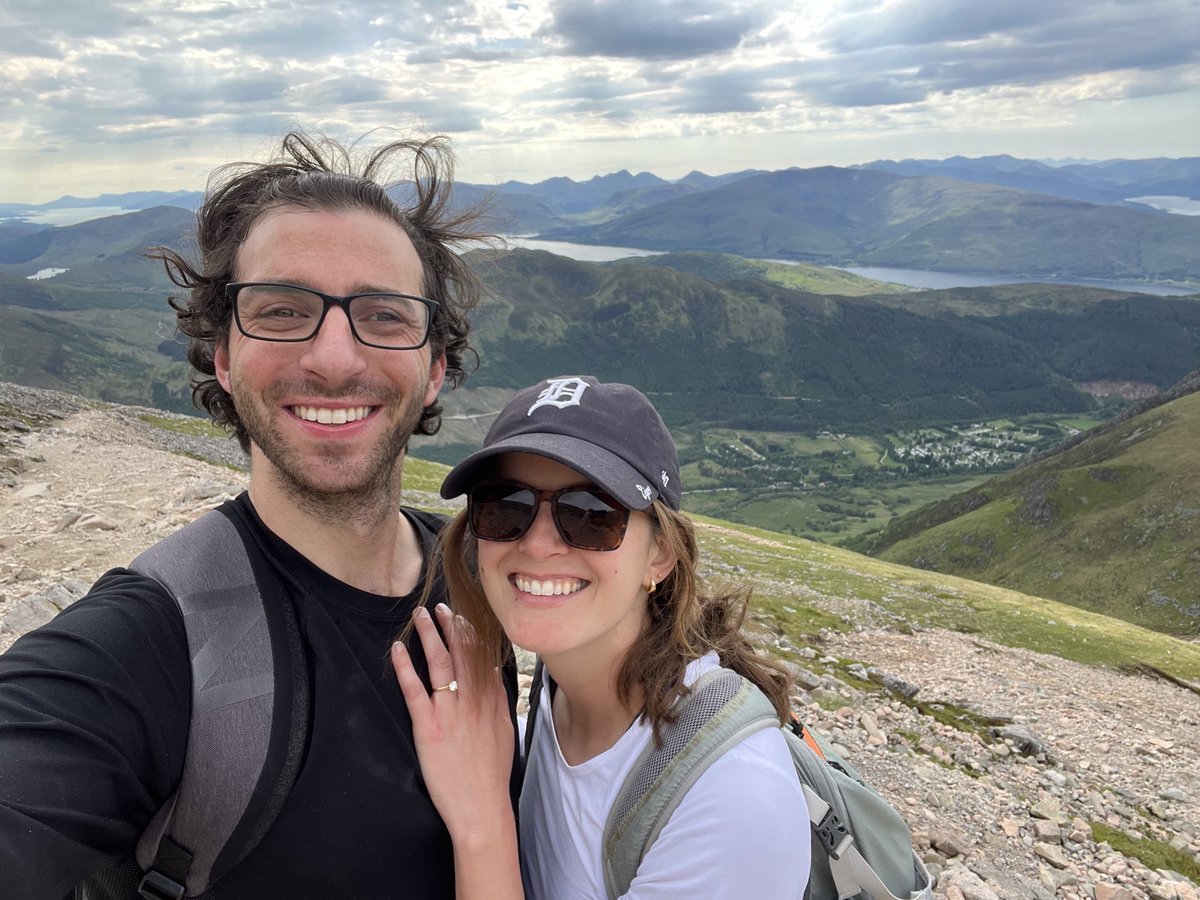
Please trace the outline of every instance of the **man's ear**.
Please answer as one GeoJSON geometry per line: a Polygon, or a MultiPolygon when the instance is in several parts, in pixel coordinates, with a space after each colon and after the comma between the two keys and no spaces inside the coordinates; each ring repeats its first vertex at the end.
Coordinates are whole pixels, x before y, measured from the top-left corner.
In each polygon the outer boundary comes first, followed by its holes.
{"type": "Polygon", "coordinates": [[[436,401],[444,382],[447,366],[445,354],[444,353],[431,360],[430,375],[423,406],[428,407],[436,401]]]}
{"type": "Polygon", "coordinates": [[[228,347],[228,341],[218,341],[214,351],[214,364],[215,376],[218,382],[227,393],[232,394],[230,375],[228,347]]]}

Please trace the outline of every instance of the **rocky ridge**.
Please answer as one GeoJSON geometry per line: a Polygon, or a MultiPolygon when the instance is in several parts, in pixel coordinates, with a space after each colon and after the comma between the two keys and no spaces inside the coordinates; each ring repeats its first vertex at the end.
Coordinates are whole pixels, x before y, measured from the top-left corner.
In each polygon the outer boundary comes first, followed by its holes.
{"type": "MultiPolygon", "coordinates": [[[[1186,687],[1149,677],[1101,670],[951,632],[927,630],[905,633],[871,627],[845,633],[826,633],[814,647],[796,647],[765,632],[761,638],[798,673],[796,707],[809,725],[839,746],[873,786],[892,801],[912,825],[917,849],[936,876],[935,896],[949,900],[1028,898],[1196,900],[1200,890],[1169,863],[1200,866],[1200,700],[1186,687]]],[[[0,384],[0,650],[83,594],[96,577],[245,487],[244,457],[233,441],[193,437],[146,423],[161,412],[104,405],[63,394],[0,384]]],[[[434,499],[410,493],[406,501],[422,506],[434,499]]]]}

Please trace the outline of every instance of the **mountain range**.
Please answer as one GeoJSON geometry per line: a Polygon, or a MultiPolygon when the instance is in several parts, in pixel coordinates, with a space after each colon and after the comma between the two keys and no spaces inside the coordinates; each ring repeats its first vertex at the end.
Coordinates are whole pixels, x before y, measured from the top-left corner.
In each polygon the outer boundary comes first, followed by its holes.
{"type": "Polygon", "coordinates": [[[865,164],[864,168],[879,169],[907,176],[941,176],[981,183],[992,184],[1063,198],[1103,204],[1121,203],[1136,204],[1134,198],[1151,196],[1200,197],[1200,158],[1159,158],[1132,160],[1117,159],[1094,162],[1057,165],[1004,155],[976,158],[957,156],[942,160],[880,160],[865,164]]]}
{"type": "MultiPolygon", "coordinates": [[[[670,422],[771,430],[882,430],[1051,410],[1086,410],[1092,401],[1076,385],[1099,381],[1134,382],[1165,389],[1200,364],[1200,302],[1188,299],[1060,285],[1020,285],[901,293],[833,272],[823,284],[788,281],[789,269],[698,251],[600,264],[576,261],[541,251],[473,251],[468,256],[493,293],[472,320],[483,363],[472,384],[510,389],[554,372],[586,368],[605,378],[630,380],[657,395],[670,422]]],[[[159,244],[185,246],[192,217],[180,208],[159,208],[0,238],[0,375],[33,385],[78,391],[117,400],[189,409],[187,376],[164,297],[171,289],[160,266],[139,255],[142,248],[159,244]],[[32,281],[27,276],[48,268],[67,269],[51,279],[32,281]]],[[[699,194],[715,198],[746,179],[699,194]]],[[[894,176],[867,172],[852,176],[879,181],[894,176]]]]}
{"type": "MultiPolygon", "coordinates": [[[[877,161],[850,168],[825,167],[768,172],[748,170],[713,177],[696,171],[676,181],[624,170],[581,182],[557,176],[534,184],[510,181],[497,185],[457,184],[454,202],[461,208],[486,202],[495,231],[513,234],[534,232],[549,239],[665,250],[702,250],[839,265],[879,266],[1019,276],[1198,282],[1195,251],[1200,232],[1200,217],[1169,215],[1137,201],[1160,195],[1200,199],[1200,158],[1124,160],[1054,166],[1038,161],[997,156],[972,159],[877,161]]],[[[89,198],[68,197],[34,207],[0,203],[0,216],[13,217],[0,227],[0,242],[15,228],[37,229],[18,217],[46,210],[101,206],[144,209],[153,204],[192,208],[202,199],[198,192],[145,192],[89,198]]]]}
{"type": "Polygon", "coordinates": [[[1118,205],[1089,203],[1016,189],[935,176],[904,176],[873,168],[853,169],[828,167],[753,174],[721,187],[660,202],[601,223],[554,229],[543,235],[552,239],[657,249],[707,249],[747,256],[792,259],[831,265],[879,266],[1048,278],[1073,277],[1190,281],[1196,277],[1196,248],[1200,242],[1200,218],[1168,215],[1118,205]]]}

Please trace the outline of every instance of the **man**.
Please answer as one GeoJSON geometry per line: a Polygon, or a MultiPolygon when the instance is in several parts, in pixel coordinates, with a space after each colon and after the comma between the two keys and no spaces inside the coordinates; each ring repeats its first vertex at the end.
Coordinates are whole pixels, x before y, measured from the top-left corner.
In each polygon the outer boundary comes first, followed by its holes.
{"type": "MultiPolygon", "coordinates": [[[[193,394],[218,424],[232,428],[251,457],[250,488],[218,512],[236,527],[263,600],[282,597],[307,662],[296,697],[307,697],[310,720],[303,744],[288,749],[297,771],[277,815],[245,859],[215,875],[220,898],[451,897],[454,892],[451,844],[420,779],[407,712],[387,661],[388,646],[420,603],[425,567],[438,521],[400,506],[402,462],[412,433],[433,434],[440,424],[439,389],[462,380],[468,328],[464,313],[478,300],[479,285],[451,246],[475,238],[468,218],[448,214],[448,152],[440,140],[389,143],[357,165],[352,153],[330,142],[291,133],[272,162],[218,170],[198,218],[198,265],[163,247],[151,252],[189,296],[172,302],[199,378],[193,394]],[[394,202],[379,179],[399,158],[410,161],[407,209],[394,202]]],[[[137,897],[125,873],[140,835],[180,782],[193,712],[192,666],[181,608],[156,579],[119,568],[103,576],[84,599],[0,655],[0,898],[62,898],[86,880],[79,897],[137,897]]],[[[147,896],[178,896],[180,888],[169,878],[147,896]]],[[[219,772],[226,761],[206,761],[219,772]]]]}

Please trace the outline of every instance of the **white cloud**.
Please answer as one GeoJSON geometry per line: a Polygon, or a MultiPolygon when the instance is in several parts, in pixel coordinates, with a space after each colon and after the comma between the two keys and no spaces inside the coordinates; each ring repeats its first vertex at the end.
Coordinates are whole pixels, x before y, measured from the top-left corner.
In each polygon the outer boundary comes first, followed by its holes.
{"type": "Polygon", "coordinates": [[[881,147],[919,148],[921,156],[1004,151],[1027,156],[1188,155],[1200,142],[1200,0],[1098,0],[1082,8],[1072,0],[683,0],[63,0],[7,0],[0,19],[0,201],[50,199],[59,195],[143,188],[199,188],[207,168],[258,152],[289,126],[327,127],[351,137],[379,126],[416,126],[452,133],[464,154],[463,176],[482,181],[646,168],[670,178],[688,172],[855,162],[877,157],[881,147]]]}

